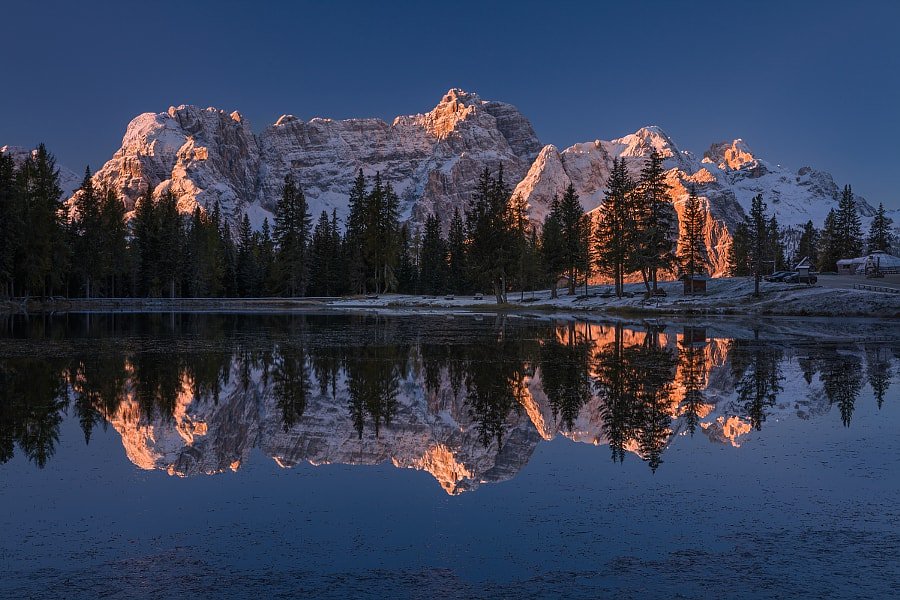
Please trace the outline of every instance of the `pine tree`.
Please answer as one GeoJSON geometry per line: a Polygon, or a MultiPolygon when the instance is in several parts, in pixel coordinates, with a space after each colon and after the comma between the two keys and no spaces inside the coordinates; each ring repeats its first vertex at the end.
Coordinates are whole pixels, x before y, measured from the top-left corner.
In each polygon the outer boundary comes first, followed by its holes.
{"type": "Polygon", "coordinates": [[[665,271],[671,269],[674,259],[672,238],[675,232],[675,224],[676,218],[671,204],[670,187],[665,179],[665,171],[663,167],[663,158],[654,148],[649,155],[641,173],[637,188],[638,205],[637,210],[637,254],[638,262],[648,293],[656,291],[659,271],[665,271]]]}
{"type": "Polygon", "coordinates": [[[366,180],[360,168],[349,195],[349,213],[345,238],[345,260],[347,267],[351,293],[365,293],[367,288],[367,279],[369,271],[369,266],[366,262],[366,254],[365,250],[367,203],[369,197],[366,191],[366,180]]]}
{"type": "Polygon", "coordinates": [[[440,223],[436,215],[430,215],[425,219],[424,232],[422,238],[420,268],[420,282],[422,293],[430,295],[435,295],[443,293],[445,285],[447,264],[446,257],[446,243],[441,236],[440,223]]]}
{"type": "Polygon", "coordinates": [[[880,250],[891,253],[893,245],[893,234],[891,228],[893,224],[893,220],[887,216],[882,202],[880,203],[871,223],[866,242],[869,253],[880,250]]]}
{"type": "Polygon", "coordinates": [[[834,241],[836,251],[840,258],[851,258],[859,256],[862,251],[862,231],[860,218],[857,211],[854,196],[850,186],[846,185],[843,190],[836,214],[836,228],[834,241]]]}
{"type": "Polygon", "coordinates": [[[732,236],[732,243],[729,249],[727,257],[727,268],[729,276],[734,277],[739,277],[751,275],[750,262],[750,237],[748,225],[746,220],[737,225],[732,236]]]}
{"type": "Polygon", "coordinates": [[[569,295],[574,295],[576,284],[581,267],[587,263],[586,254],[588,249],[584,246],[585,230],[584,212],[573,185],[569,183],[559,203],[560,225],[562,237],[562,261],[569,280],[569,295]]]}
{"type": "Polygon", "coordinates": [[[694,186],[690,185],[689,194],[684,206],[679,239],[679,247],[678,256],[682,272],[692,280],[695,275],[707,273],[708,256],[703,236],[706,225],[706,214],[703,210],[694,186]]]}
{"type": "Polygon", "coordinates": [[[819,241],[818,262],[818,267],[820,271],[836,271],[837,268],[836,263],[841,257],[840,244],[838,230],[838,217],[836,212],[832,208],[826,217],[819,241]]]}
{"type": "Polygon", "coordinates": [[[545,216],[542,228],[541,249],[541,260],[545,276],[550,284],[551,298],[558,298],[558,278],[565,268],[564,256],[565,250],[561,219],[561,208],[559,198],[555,195],[550,205],[550,210],[545,216]]]}
{"type": "Polygon", "coordinates": [[[75,195],[74,206],[75,214],[71,224],[73,243],[73,252],[77,259],[75,263],[77,273],[84,283],[85,297],[92,297],[93,284],[102,278],[105,271],[103,261],[105,257],[101,255],[101,239],[102,231],[100,201],[93,185],[89,166],[85,171],[83,182],[75,195]]]}
{"type": "Polygon", "coordinates": [[[135,271],[136,295],[149,295],[156,286],[154,265],[157,259],[156,254],[157,220],[152,188],[148,186],[144,194],[136,201],[132,227],[133,234],[131,248],[133,257],[132,262],[135,271]]]}
{"type": "Polygon", "coordinates": [[[625,275],[632,270],[630,266],[634,261],[634,254],[637,249],[634,197],[634,185],[626,169],[624,159],[614,158],[607,184],[607,190],[604,200],[599,209],[595,235],[596,253],[596,265],[601,273],[613,279],[617,297],[622,297],[625,275]]]}
{"type": "Polygon", "coordinates": [[[772,272],[786,269],[786,262],[784,245],[783,240],[783,233],[778,224],[775,214],[770,217],[767,226],[768,256],[766,260],[772,262],[772,272]]]}
{"type": "Polygon", "coordinates": [[[0,151],[0,297],[13,295],[15,264],[21,234],[23,233],[21,195],[16,184],[16,171],[14,162],[11,155],[0,151]]]}
{"type": "Polygon", "coordinates": [[[469,259],[472,272],[479,280],[481,284],[488,286],[492,289],[498,304],[506,303],[509,273],[514,272],[516,261],[517,240],[510,208],[511,192],[503,176],[502,164],[497,176],[493,178],[487,168],[483,170],[476,187],[467,215],[469,259]]]}
{"type": "Polygon", "coordinates": [[[100,222],[101,226],[100,245],[100,255],[104,270],[103,274],[108,281],[106,286],[107,296],[118,296],[129,269],[127,246],[127,230],[124,205],[118,198],[113,190],[109,189],[103,195],[103,199],[100,206],[100,222]]]}
{"type": "Polygon", "coordinates": [[[468,280],[468,270],[466,256],[466,243],[465,226],[460,212],[457,206],[451,219],[448,237],[448,290],[456,294],[461,294],[470,291],[468,280]]]}
{"type": "Polygon", "coordinates": [[[258,279],[259,273],[257,241],[252,230],[248,215],[244,214],[239,227],[238,233],[237,256],[237,293],[243,297],[254,297],[259,295],[259,283],[258,279]]]}
{"type": "Polygon", "coordinates": [[[818,255],[819,233],[810,219],[804,226],[793,261],[796,265],[805,258],[809,259],[810,264],[814,266],[818,265],[818,255]]]}
{"type": "Polygon", "coordinates": [[[21,221],[22,230],[17,255],[14,260],[15,276],[19,286],[26,296],[32,293],[52,294],[66,274],[69,258],[64,214],[60,202],[62,191],[59,184],[59,173],[52,156],[42,143],[32,156],[28,157],[18,171],[17,182],[18,192],[21,196],[21,221]]]}
{"type": "Polygon", "coordinates": [[[275,258],[274,242],[272,238],[268,218],[266,217],[263,222],[260,233],[259,249],[260,281],[261,289],[265,295],[273,295],[277,293],[277,288],[275,258]]]}
{"type": "Polygon", "coordinates": [[[170,298],[174,298],[176,294],[176,282],[179,278],[181,265],[181,257],[183,250],[183,223],[177,207],[177,200],[173,192],[167,191],[160,197],[156,210],[158,236],[157,241],[158,247],[155,253],[157,260],[155,267],[160,288],[160,292],[167,291],[170,298]]]}
{"type": "Polygon", "coordinates": [[[397,283],[397,291],[401,293],[412,294],[416,294],[420,292],[420,273],[416,263],[421,263],[416,259],[417,249],[416,251],[417,242],[410,237],[408,225],[404,224],[400,229],[399,236],[399,255],[397,259],[396,275],[397,283]]]}
{"type": "Polygon", "coordinates": [[[754,295],[758,297],[760,281],[765,268],[766,260],[770,256],[769,225],[765,215],[766,205],[761,194],[757,194],[752,200],[750,214],[747,222],[748,244],[748,256],[750,271],[754,278],[754,295]]]}
{"type": "Polygon", "coordinates": [[[307,287],[309,266],[307,258],[307,246],[311,224],[311,220],[303,191],[295,183],[292,175],[288,174],[285,178],[281,197],[277,205],[274,232],[274,237],[277,248],[277,265],[281,290],[290,297],[304,295],[307,287]]]}

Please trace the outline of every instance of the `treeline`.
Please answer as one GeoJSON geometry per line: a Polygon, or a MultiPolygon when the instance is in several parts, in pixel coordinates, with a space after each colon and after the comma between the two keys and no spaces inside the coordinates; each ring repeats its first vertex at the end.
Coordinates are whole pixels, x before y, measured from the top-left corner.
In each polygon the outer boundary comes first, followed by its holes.
{"type": "Polygon", "coordinates": [[[174,297],[332,296],[392,292],[435,295],[491,292],[499,303],[506,303],[508,291],[551,287],[554,295],[561,277],[570,294],[595,271],[615,278],[619,295],[625,276],[640,272],[650,293],[663,271],[705,271],[704,214],[692,192],[678,250],[673,242],[678,225],[660,156],[653,152],[636,182],[631,179],[622,160],[615,163],[605,204],[594,221],[586,215],[572,185],[553,201],[541,227],[529,221],[525,201],[513,194],[501,167],[495,175],[484,169],[468,206],[450,216],[446,236],[437,215],[428,216],[421,231],[411,231],[409,223],[400,223],[399,196],[378,174],[368,180],[360,170],[349,195],[349,213],[343,227],[335,213],[322,212],[314,222],[302,189],[287,175],[275,211],[274,223],[265,220],[256,232],[246,215],[235,219],[223,214],[218,204],[184,216],[171,189],[155,196],[150,188],[137,200],[132,218],[126,221],[124,207],[111,190],[95,190],[89,169],[71,203],[63,205],[55,161],[43,145],[17,169],[9,155],[0,158],[0,292],[3,296],[174,297]]]}
{"type": "Polygon", "coordinates": [[[837,209],[830,210],[825,220],[823,230],[818,230],[810,220],[803,228],[793,255],[788,257],[785,247],[785,231],[780,227],[774,214],[767,216],[765,203],[761,194],[753,198],[749,216],[736,229],[733,236],[733,243],[728,256],[729,274],[733,276],[756,276],[757,285],[762,274],[791,268],[805,258],[809,259],[810,265],[821,271],[828,272],[836,271],[838,259],[859,257],[864,252],[885,251],[891,253],[895,242],[892,226],[893,222],[886,214],[883,204],[879,204],[867,235],[863,236],[861,221],[851,186],[847,185],[843,190],[837,209]]]}
{"type": "MultiPolygon", "coordinates": [[[[184,216],[171,189],[155,196],[150,188],[137,200],[132,218],[126,221],[123,205],[112,190],[95,190],[89,169],[71,204],[63,204],[55,160],[42,145],[17,168],[9,155],[0,156],[0,294],[5,297],[51,296],[122,297],[203,297],[334,296],[393,292],[431,295],[488,292],[505,304],[510,290],[550,289],[554,298],[561,283],[571,294],[595,272],[612,280],[620,297],[625,280],[639,274],[649,295],[655,294],[660,275],[705,275],[709,264],[705,239],[707,211],[692,186],[677,218],[661,155],[651,151],[637,177],[632,177],[624,159],[614,159],[603,204],[593,215],[586,215],[572,185],[553,200],[540,227],[529,220],[524,199],[513,194],[501,167],[495,175],[485,168],[465,211],[455,210],[445,228],[435,214],[427,217],[420,232],[400,220],[400,200],[389,183],[359,173],[348,196],[349,212],[343,225],[335,212],[322,212],[314,222],[303,191],[288,174],[270,224],[266,218],[257,232],[246,216],[224,215],[217,204],[184,216]]],[[[795,257],[786,257],[784,232],[758,195],[745,222],[737,227],[728,259],[731,275],[745,276],[780,270],[806,255],[822,270],[834,270],[837,259],[859,255],[864,245],[853,195],[848,185],[837,210],[830,213],[820,233],[809,222],[800,237],[795,257]]],[[[891,221],[880,205],[865,243],[869,249],[891,249],[891,221]]]]}

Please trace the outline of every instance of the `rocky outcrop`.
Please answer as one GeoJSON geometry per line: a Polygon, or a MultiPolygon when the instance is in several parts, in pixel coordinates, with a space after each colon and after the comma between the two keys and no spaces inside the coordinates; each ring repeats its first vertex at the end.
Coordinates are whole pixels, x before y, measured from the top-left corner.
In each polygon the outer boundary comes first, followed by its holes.
{"type": "Polygon", "coordinates": [[[313,216],[323,210],[345,216],[352,182],[361,169],[368,177],[380,172],[382,179],[393,186],[401,199],[401,216],[419,221],[433,212],[448,220],[454,207],[464,207],[484,166],[495,171],[502,165],[511,183],[522,179],[541,146],[528,120],[509,104],[481,100],[477,95],[452,88],[429,113],[398,117],[390,124],[375,118],[338,120],[319,118],[304,121],[292,115],[284,115],[256,136],[240,113],[186,106],[173,107],[164,113],[139,115],[129,125],[119,151],[95,175],[95,184],[117,190],[130,211],[136,199],[150,187],[158,194],[170,190],[178,197],[180,210],[190,212],[195,206],[208,207],[218,200],[225,215],[248,213],[256,226],[274,209],[286,174],[291,173],[304,190],[313,216]]]}
{"type": "MultiPolygon", "coordinates": [[[[446,226],[455,209],[466,209],[481,169],[504,170],[505,178],[528,203],[532,220],[541,223],[554,196],[572,183],[586,211],[600,206],[613,158],[624,158],[635,177],[653,149],[664,155],[675,208],[679,215],[690,183],[696,187],[709,217],[704,234],[713,274],[722,274],[733,228],[743,218],[753,196],[760,192],[782,225],[797,228],[810,219],[820,227],[828,210],[836,205],[841,191],[829,174],[806,167],[794,172],[757,158],[742,139],[714,144],[699,158],[682,149],[659,127],[649,126],[619,138],[574,144],[563,150],[541,145],[529,121],[511,104],[483,100],[476,94],[451,88],[430,112],[396,118],[390,123],[374,118],[336,120],[316,117],[308,121],[286,114],[256,135],[240,113],[190,106],[171,107],[167,112],[141,114],[130,123],[117,153],[95,175],[95,185],[116,190],[130,211],[136,199],[150,187],[158,194],[170,190],[178,196],[180,209],[186,212],[220,202],[224,216],[248,214],[256,227],[273,212],[286,174],[291,173],[304,190],[313,216],[324,210],[346,216],[351,183],[360,170],[369,177],[377,173],[396,190],[401,200],[401,217],[419,225],[429,213],[438,215],[446,226]]],[[[872,207],[858,197],[862,217],[871,216],[872,207]]]]}

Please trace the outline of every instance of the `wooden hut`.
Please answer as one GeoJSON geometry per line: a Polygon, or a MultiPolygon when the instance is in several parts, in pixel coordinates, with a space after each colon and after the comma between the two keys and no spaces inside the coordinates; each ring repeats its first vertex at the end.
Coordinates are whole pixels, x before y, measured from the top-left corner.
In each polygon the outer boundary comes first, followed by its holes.
{"type": "Polygon", "coordinates": [[[702,274],[698,274],[690,275],[686,274],[681,277],[684,285],[684,295],[705,295],[707,292],[707,282],[710,278],[706,275],[702,274]]]}

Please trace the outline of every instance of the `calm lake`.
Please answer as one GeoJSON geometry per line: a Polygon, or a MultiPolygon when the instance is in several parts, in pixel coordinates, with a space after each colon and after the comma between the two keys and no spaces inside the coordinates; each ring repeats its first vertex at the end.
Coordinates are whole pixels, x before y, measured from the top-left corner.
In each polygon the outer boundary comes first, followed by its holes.
{"type": "Polygon", "coordinates": [[[899,593],[900,577],[900,323],[790,319],[588,322],[562,316],[359,313],[288,315],[217,314],[81,315],[0,319],[0,597],[174,598],[195,597],[348,597],[885,598],[899,593]]]}

